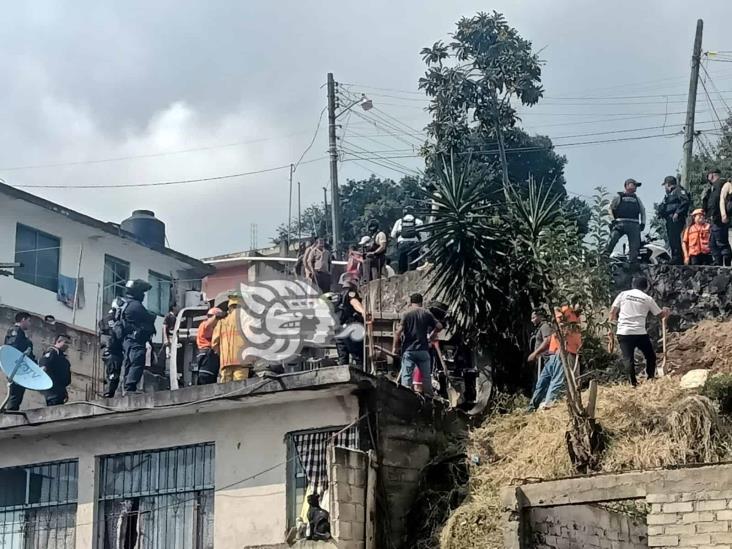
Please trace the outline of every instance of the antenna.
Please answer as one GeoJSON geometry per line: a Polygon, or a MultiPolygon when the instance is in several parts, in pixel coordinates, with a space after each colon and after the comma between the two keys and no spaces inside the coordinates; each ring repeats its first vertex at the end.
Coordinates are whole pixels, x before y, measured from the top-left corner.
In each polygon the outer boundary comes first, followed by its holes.
{"type": "Polygon", "coordinates": [[[250,250],[253,251],[257,249],[258,240],[257,231],[259,226],[255,223],[251,223],[250,228],[250,250]]]}
{"type": "Polygon", "coordinates": [[[15,348],[8,345],[4,345],[0,347],[0,368],[6,375],[8,379],[8,392],[5,399],[0,406],[0,412],[4,411],[10,396],[9,388],[11,383],[15,383],[28,389],[40,391],[50,389],[53,383],[50,377],[34,362],[27,356],[19,351],[15,348]]]}

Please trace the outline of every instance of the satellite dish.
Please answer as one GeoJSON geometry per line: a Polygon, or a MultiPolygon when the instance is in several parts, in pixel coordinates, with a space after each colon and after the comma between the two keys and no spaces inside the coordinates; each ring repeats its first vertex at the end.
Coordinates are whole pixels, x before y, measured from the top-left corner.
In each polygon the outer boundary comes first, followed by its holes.
{"type": "Polygon", "coordinates": [[[34,362],[28,357],[15,348],[8,345],[0,346],[0,368],[6,374],[9,383],[13,382],[28,389],[40,391],[51,389],[53,384],[51,378],[34,362]]]}

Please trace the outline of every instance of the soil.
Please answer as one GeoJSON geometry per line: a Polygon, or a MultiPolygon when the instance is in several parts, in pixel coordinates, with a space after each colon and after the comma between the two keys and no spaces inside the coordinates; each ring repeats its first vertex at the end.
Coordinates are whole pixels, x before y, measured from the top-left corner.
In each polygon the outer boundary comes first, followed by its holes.
{"type": "Polygon", "coordinates": [[[705,320],[683,332],[668,334],[668,345],[666,374],[681,375],[693,369],[708,369],[715,373],[732,373],[732,320],[723,321],[705,320]]]}

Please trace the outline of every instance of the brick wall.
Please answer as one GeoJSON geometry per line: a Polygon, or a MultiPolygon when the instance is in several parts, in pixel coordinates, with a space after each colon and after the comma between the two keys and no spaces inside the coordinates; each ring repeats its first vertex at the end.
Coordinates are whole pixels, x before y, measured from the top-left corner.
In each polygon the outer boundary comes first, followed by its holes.
{"type": "Polygon", "coordinates": [[[732,549],[732,490],[719,491],[705,490],[694,492],[670,492],[648,495],[646,499],[651,505],[651,511],[647,518],[649,538],[649,547],[670,547],[682,549],[732,549]]]}
{"type": "Polygon", "coordinates": [[[533,508],[527,511],[529,534],[529,540],[526,546],[531,549],[639,549],[648,547],[647,540],[646,525],[624,514],[614,512],[598,506],[590,505],[570,505],[559,507],[533,508]]]}
{"type": "Polygon", "coordinates": [[[335,447],[331,459],[330,483],[331,497],[330,506],[332,533],[337,542],[339,549],[364,549],[366,536],[367,474],[369,465],[368,454],[364,452],[339,447],[335,447]]]}

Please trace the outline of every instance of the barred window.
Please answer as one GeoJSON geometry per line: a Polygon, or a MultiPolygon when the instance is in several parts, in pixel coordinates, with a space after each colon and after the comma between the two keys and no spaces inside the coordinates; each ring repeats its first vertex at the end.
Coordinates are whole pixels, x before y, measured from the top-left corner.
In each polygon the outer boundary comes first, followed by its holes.
{"type": "Polygon", "coordinates": [[[73,549],[75,544],[75,530],[78,482],[78,461],[70,460],[0,469],[0,547],[4,549],[73,549]]]}
{"type": "Polygon", "coordinates": [[[214,465],[214,443],[206,443],[180,447],[111,455],[100,458],[100,504],[98,549],[209,549],[213,547],[214,465]]]}

